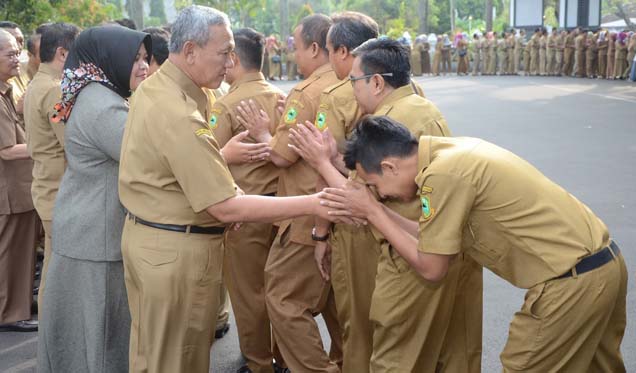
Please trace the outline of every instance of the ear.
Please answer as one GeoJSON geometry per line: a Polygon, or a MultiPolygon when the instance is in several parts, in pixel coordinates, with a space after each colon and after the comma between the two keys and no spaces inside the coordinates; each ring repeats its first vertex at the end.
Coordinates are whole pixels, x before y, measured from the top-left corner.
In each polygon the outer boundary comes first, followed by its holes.
{"type": "Polygon", "coordinates": [[[66,48],[58,47],[56,50],[55,57],[53,57],[63,63],[65,63],[68,56],[68,50],[64,49],[66,48]]]}
{"type": "Polygon", "coordinates": [[[377,94],[381,93],[384,89],[386,83],[383,77],[377,74],[371,77],[371,79],[370,83],[372,88],[372,93],[377,94]]]}
{"type": "Polygon", "coordinates": [[[182,52],[185,57],[186,62],[191,65],[194,64],[194,61],[198,53],[195,42],[190,41],[186,41],[183,46],[182,51],[182,52]]]}
{"type": "Polygon", "coordinates": [[[341,61],[344,61],[350,54],[348,49],[344,46],[340,46],[336,51],[336,55],[339,57],[341,61]]]}
{"type": "Polygon", "coordinates": [[[396,164],[393,162],[389,160],[385,159],[380,164],[383,174],[387,174],[395,176],[398,172],[398,168],[396,164]]]}
{"type": "Polygon", "coordinates": [[[319,45],[315,42],[313,42],[310,48],[311,48],[311,54],[312,58],[315,58],[321,53],[321,49],[319,45]]]}

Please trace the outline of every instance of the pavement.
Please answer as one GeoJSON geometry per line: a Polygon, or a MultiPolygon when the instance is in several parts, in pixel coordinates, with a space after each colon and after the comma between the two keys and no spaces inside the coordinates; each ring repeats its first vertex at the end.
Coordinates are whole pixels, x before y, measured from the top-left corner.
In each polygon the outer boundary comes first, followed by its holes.
{"type": "MultiPolygon", "coordinates": [[[[627,303],[628,323],[622,346],[627,372],[636,372],[636,226],[636,108],[636,84],[619,81],[542,77],[453,77],[417,77],[428,98],[436,104],[445,116],[453,135],[480,137],[510,150],[529,161],[549,177],[585,203],[607,224],[612,236],[620,245],[630,274],[627,303]]],[[[487,373],[502,371],[498,356],[505,343],[509,322],[523,303],[524,291],[505,282],[486,270],[484,274],[484,307],[482,372],[487,373]]],[[[38,336],[34,333],[0,333],[0,373],[35,372],[35,356],[38,336]]],[[[211,372],[232,373],[242,365],[235,325],[231,317],[232,328],[224,338],[216,342],[211,351],[211,372]]],[[[317,318],[327,350],[330,342],[322,319],[317,318]]],[[[282,81],[275,83],[287,92],[295,83],[282,81]]]]}

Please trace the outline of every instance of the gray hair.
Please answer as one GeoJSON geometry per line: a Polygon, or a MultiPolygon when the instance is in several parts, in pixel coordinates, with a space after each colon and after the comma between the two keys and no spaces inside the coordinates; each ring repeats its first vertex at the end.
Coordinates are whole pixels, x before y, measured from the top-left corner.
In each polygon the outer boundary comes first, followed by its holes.
{"type": "Polygon", "coordinates": [[[208,27],[218,25],[230,25],[229,17],[224,13],[215,9],[208,7],[196,5],[192,5],[183,9],[179,14],[171,27],[171,34],[169,48],[169,53],[180,53],[186,41],[191,41],[200,46],[204,46],[208,42],[210,35],[208,27]]]}

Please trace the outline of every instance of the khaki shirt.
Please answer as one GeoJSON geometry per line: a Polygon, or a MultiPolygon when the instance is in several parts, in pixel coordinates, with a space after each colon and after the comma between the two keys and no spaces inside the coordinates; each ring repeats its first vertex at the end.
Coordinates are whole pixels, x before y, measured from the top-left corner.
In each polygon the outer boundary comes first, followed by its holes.
{"type": "Polygon", "coordinates": [[[576,51],[584,51],[585,49],[585,43],[584,38],[586,37],[582,34],[578,36],[577,36],[574,41],[576,51]]]}
{"type": "Polygon", "coordinates": [[[133,214],[145,220],[165,224],[209,226],[220,226],[220,222],[208,214],[205,209],[236,195],[234,182],[208,124],[209,112],[209,99],[205,92],[193,83],[191,79],[170,61],[166,61],[160,70],[141,84],[132,99],[121,150],[119,182],[119,194],[122,204],[133,214]]]}
{"type": "Polygon", "coordinates": [[[21,66],[19,75],[12,78],[9,81],[13,87],[13,99],[16,104],[22,99],[26,93],[27,87],[31,79],[28,74],[26,67],[21,66]]]}
{"type": "Polygon", "coordinates": [[[565,48],[574,48],[575,46],[575,38],[574,34],[570,33],[565,37],[565,48]]]}
{"type": "MultiPolygon", "coordinates": [[[[212,108],[209,124],[220,147],[224,145],[234,136],[246,130],[244,126],[238,122],[236,108],[241,101],[254,100],[268,115],[270,119],[270,132],[274,134],[280,118],[277,108],[278,99],[284,95],[282,91],[266,81],[262,73],[258,72],[248,74],[231,85],[227,94],[216,101],[212,108]]],[[[231,165],[229,168],[237,184],[247,194],[253,194],[262,195],[276,192],[279,170],[274,164],[268,161],[231,165]]],[[[256,143],[254,139],[249,136],[243,142],[256,143]]]]}
{"type": "MultiPolygon", "coordinates": [[[[395,90],[384,99],[375,111],[374,115],[385,115],[407,127],[411,133],[417,138],[424,135],[433,136],[451,136],[450,131],[442,114],[432,102],[417,95],[410,85],[401,87],[395,90]]],[[[386,201],[385,205],[405,217],[414,221],[418,219],[419,203],[415,200],[409,203],[395,201],[386,201]]],[[[373,231],[379,239],[377,232],[373,231]]]]}
{"type": "MultiPolygon", "coordinates": [[[[277,192],[279,196],[285,196],[308,195],[316,192],[317,172],[289,147],[289,129],[295,128],[297,123],[308,121],[315,122],[319,127],[321,122],[319,117],[320,95],[327,88],[337,83],[338,79],[329,64],[325,64],[312,73],[309,77],[294,87],[287,98],[285,109],[271,143],[273,150],[280,156],[293,163],[290,167],[281,170],[277,192]]],[[[314,243],[311,238],[311,232],[315,218],[311,216],[282,221],[278,232],[282,233],[291,225],[289,241],[313,247],[314,243]]]]}
{"type": "Polygon", "coordinates": [[[348,77],[323,91],[321,95],[319,109],[317,117],[316,126],[322,130],[329,129],[337,144],[339,153],[343,154],[345,150],[345,145],[346,141],[350,136],[358,121],[362,116],[362,112],[358,105],[354,95],[353,87],[348,77]]]}
{"type": "MultiPolygon", "coordinates": [[[[7,215],[21,213],[34,210],[33,203],[31,196],[32,171],[33,163],[31,159],[17,160],[4,160],[0,158],[0,215],[7,215]]],[[[10,83],[0,81],[0,149],[6,149],[18,144],[24,144],[26,141],[22,122],[16,111],[13,99],[12,87],[10,83]]]]}
{"type": "Polygon", "coordinates": [[[552,34],[547,37],[547,49],[549,50],[553,50],[556,48],[557,40],[557,36],[552,34]]]}
{"type": "Polygon", "coordinates": [[[60,74],[47,64],[43,63],[29,85],[24,102],[24,115],[27,137],[27,145],[29,153],[34,161],[32,192],[34,205],[41,219],[47,221],[52,220],[54,203],[65,168],[64,141],[64,123],[53,123],[50,119],[54,112],[54,107],[61,99],[60,74]]]}
{"type": "Polygon", "coordinates": [[[561,187],[550,180],[529,163],[510,152],[480,139],[472,138],[444,138],[423,136],[419,139],[418,167],[420,171],[415,180],[419,188],[420,208],[418,248],[421,252],[449,255],[466,252],[482,265],[517,287],[528,288],[566,273],[583,257],[595,252],[609,243],[609,233],[602,221],[592,213],[590,209],[561,187]]]}

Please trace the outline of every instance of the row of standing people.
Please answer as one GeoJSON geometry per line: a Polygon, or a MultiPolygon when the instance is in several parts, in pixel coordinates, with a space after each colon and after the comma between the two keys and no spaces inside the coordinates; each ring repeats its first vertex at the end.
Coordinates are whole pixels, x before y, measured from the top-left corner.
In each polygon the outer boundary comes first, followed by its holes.
{"type": "Polygon", "coordinates": [[[606,79],[626,79],[631,71],[636,53],[636,35],[632,32],[610,32],[605,30],[583,32],[579,29],[558,31],[554,29],[549,33],[544,29],[537,29],[528,41],[524,29],[517,34],[513,31],[502,33],[499,38],[494,32],[489,32],[484,35],[474,34],[471,42],[465,34],[457,34],[453,44],[447,35],[438,36],[432,63],[430,55],[430,44],[425,37],[416,39],[412,52],[413,75],[431,74],[436,75],[451,73],[451,61],[454,55],[457,61],[455,72],[459,75],[468,75],[472,70],[472,75],[507,75],[570,76],[606,79]]]}

